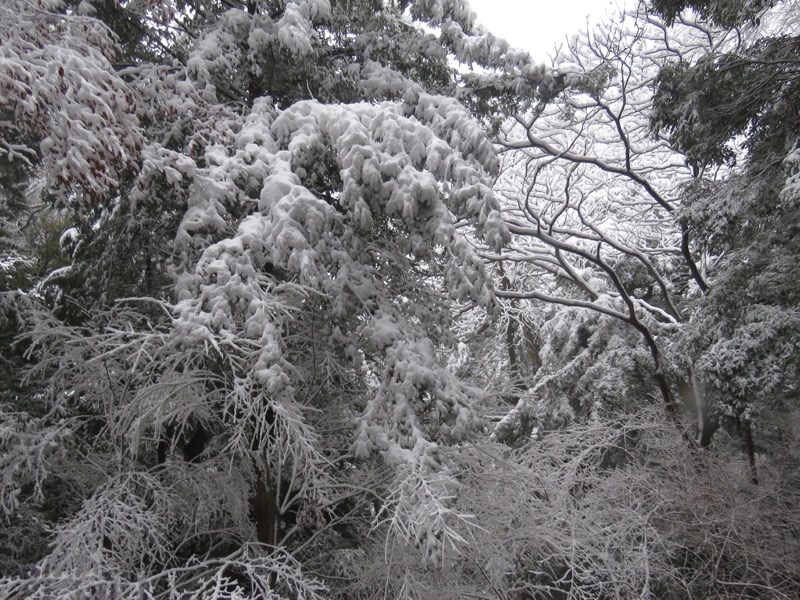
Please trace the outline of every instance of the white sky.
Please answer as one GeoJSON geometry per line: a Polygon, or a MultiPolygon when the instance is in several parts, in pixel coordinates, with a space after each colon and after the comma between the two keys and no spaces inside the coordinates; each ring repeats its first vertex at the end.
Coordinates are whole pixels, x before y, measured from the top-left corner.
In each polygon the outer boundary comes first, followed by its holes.
{"type": "Polygon", "coordinates": [[[616,5],[615,0],[468,0],[471,7],[477,14],[478,21],[483,24],[494,34],[505,39],[513,46],[530,52],[535,60],[544,61],[547,55],[552,53],[555,44],[563,42],[565,38],[586,29],[586,18],[589,13],[593,22],[602,17],[609,8],[616,5]]]}

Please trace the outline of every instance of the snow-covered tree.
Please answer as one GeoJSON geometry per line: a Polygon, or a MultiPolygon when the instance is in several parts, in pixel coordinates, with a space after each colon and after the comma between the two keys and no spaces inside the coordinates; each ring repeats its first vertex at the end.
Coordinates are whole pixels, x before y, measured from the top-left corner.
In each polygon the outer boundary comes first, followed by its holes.
{"type": "Polygon", "coordinates": [[[514,240],[501,254],[484,254],[502,270],[507,283],[497,293],[513,302],[534,301],[531,310],[548,315],[542,338],[544,368],[540,369],[516,410],[501,425],[519,433],[531,429],[513,421],[536,412],[542,424],[587,419],[600,406],[644,406],[657,396],[677,419],[680,394],[676,383],[690,388],[691,363],[675,349],[675,337],[686,317],[687,299],[708,289],[699,253],[686,224],[679,217],[684,186],[698,178],[664,136],[654,138],[649,130],[655,83],[660,67],[674,55],[698,55],[725,41],[692,21],[682,22],[678,32],[669,31],[662,21],[640,8],[572,39],[552,60],[557,83],[549,89],[557,92],[504,126],[497,139],[504,155],[505,169],[496,186],[504,197],[504,216],[514,240]]]}
{"type": "Polygon", "coordinates": [[[509,283],[497,293],[512,300],[563,306],[544,329],[545,364],[497,433],[502,437],[530,431],[532,413],[543,423],[575,416],[589,418],[596,403],[609,405],[608,388],[618,392],[611,404],[624,405],[634,388],[641,405],[656,392],[678,418],[680,405],[697,415],[697,442],[707,448],[716,429],[728,422],[739,429],[755,468],[752,424],[760,418],[761,433],[776,437],[796,386],[797,299],[793,273],[795,141],[793,118],[796,79],[795,2],[764,6],[723,3],[689,3],[697,12],[671,13],[659,5],[663,18],[641,6],[617,23],[609,23],[570,42],[554,60],[556,94],[521,114],[499,133],[508,168],[497,187],[506,198],[505,218],[514,237],[510,248],[499,254],[485,253],[509,283]],[[592,343],[600,319],[616,319],[618,324],[592,343]],[[624,334],[611,344],[620,323],[639,333],[639,341],[624,334]],[[727,19],[738,10],[741,28],[731,29],[727,19]],[[642,386],[642,369],[651,371],[653,386],[642,386]],[[594,311],[595,317],[576,318],[577,310],[594,311]],[[552,348],[567,349],[553,362],[552,348]],[[642,360],[641,347],[650,353],[649,365],[642,360]],[[623,378],[620,365],[633,366],[623,378]]]}
{"type": "Polygon", "coordinates": [[[13,348],[27,360],[26,388],[4,396],[2,516],[17,537],[28,530],[51,539],[11,558],[0,587],[5,594],[29,597],[321,597],[325,578],[340,572],[371,533],[410,547],[421,563],[435,568],[459,550],[458,482],[447,465],[446,446],[467,440],[480,421],[472,403],[481,394],[452,374],[441,351],[455,343],[448,328],[454,302],[495,310],[491,283],[467,233],[496,252],[509,238],[490,184],[499,164],[482,124],[495,123],[498,109],[552,85],[543,69],[475,25],[475,17],[464,0],[377,1],[373,0],[111,1],[12,0],[0,8],[3,163],[29,175],[28,202],[46,199],[71,214],[74,226],[61,237],[71,265],[46,275],[33,289],[5,293],[4,313],[19,336],[13,348]],[[58,293],[49,305],[41,289],[58,293]],[[456,71],[459,62],[480,74],[456,71]]]}
{"type": "Polygon", "coordinates": [[[695,304],[685,337],[685,346],[696,362],[700,392],[714,408],[716,421],[733,423],[741,430],[755,474],[757,445],[768,453],[769,441],[785,436],[787,416],[795,413],[798,379],[797,342],[799,333],[797,272],[798,188],[797,112],[798,82],[798,4],[794,2],[656,2],[654,7],[670,20],[686,5],[698,11],[711,22],[735,34],[730,43],[699,56],[682,56],[670,61],[660,69],[651,123],[653,130],[667,134],[697,172],[706,172],[727,163],[731,175],[713,184],[703,180],[685,188],[681,218],[707,255],[711,290],[695,304]]]}

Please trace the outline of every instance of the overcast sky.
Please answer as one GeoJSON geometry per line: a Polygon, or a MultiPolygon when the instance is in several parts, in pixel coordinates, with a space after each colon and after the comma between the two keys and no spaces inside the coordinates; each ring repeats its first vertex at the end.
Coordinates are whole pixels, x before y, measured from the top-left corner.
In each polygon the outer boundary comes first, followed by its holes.
{"type": "Polygon", "coordinates": [[[588,13],[595,20],[603,16],[608,8],[617,4],[614,0],[469,0],[469,4],[478,16],[478,21],[484,24],[494,34],[505,39],[513,46],[529,51],[535,59],[544,60],[547,55],[552,53],[554,44],[563,42],[565,37],[586,29],[586,17],[588,13]]]}

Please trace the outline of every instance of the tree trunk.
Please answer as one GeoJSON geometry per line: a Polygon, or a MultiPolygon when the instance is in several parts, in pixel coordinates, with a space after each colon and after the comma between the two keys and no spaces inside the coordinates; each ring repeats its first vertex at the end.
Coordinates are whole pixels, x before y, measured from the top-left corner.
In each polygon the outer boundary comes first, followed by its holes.
{"type": "Polygon", "coordinates": [[[277,501],[275,486],[270,484],[270,477],[263,472],[262,467],[256,465],[256,479],[250,502],[250,514],[256,526],[257,538],[259,542],[273,547],[277,546],[277,531],[280,518],[277,501]]]}
{"type": "Polygon", "coordinates": [[[743,431],[743,435],[745,443],[748,460],[751,472],[751,479],[753,484],[758,485],[759,482],[755,457],[754,443],[751,424],[749,420],[745,419],[740,421],[743,431]]]}
{"type": "Polygon", "coordinates": [[[719,421],[714,415],[711,407],[706,401],[701,389],[698,384],[692,367],[688,366],[688,380],[680,379],[678,382],[678,389],[680,396],[685,408],[693,410],[696,416],[697,426],[697,434],[696,441],[701,448],[708,448],[714,434],[719,427],[719,421]]]}
{"type": "Polygon", "coordinates": [[[534,376],[542,366],[541,358],[539,354],[541,347],[537,338],[528,324],[523,321],[522,324],[523,333],[527,354],[533,370],[534,376]]]}

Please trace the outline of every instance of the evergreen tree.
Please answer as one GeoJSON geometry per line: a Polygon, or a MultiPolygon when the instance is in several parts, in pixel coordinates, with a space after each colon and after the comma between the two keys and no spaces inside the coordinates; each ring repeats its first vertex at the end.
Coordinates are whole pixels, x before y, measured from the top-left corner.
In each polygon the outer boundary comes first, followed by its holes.
{"type": "MultiPolygon", "coordinates": [[[[800,337],[798,270],[798,155],[800,60],[796,32],[797,2],[718,2],[689,5],[720,26],[737,29],[729,42],[702,56],[670,61],[659,72],[651,129],[666,132],[697,173],[705,173],[727,163],[730,175],[713,185],[700,180],[685,188],[681,217],[702,246],[712,283],[709,293],[696,302],[684,343],[696,362],[701,382],[698,391],[713,408],[714,427],[731,422],[741,433],[755,474],[757,451],[770,452],[770,440],[785,437],[786,416],[795,413],[799,370],[797,341],[800,337]]],[[[670,19],[676,18],[670,3],[655,3],[654,8],[670,19]]]]}
{"type": "Polygon", "coordinates": [[[499,164],[481,123],[496,119],[488,96],[470,110],[458,101],[474,86],[532,92],[551,84],[541,69],[474,24],[474,15],[463,0],[401,2],[302,0],[136,2],[15,0],[2,9],[2,141],[7,165],[24,164],[44,196],[74,219],[69,235],[70,266],[42,281],[58,292],[50,304],[30,292],[7,297],[28,367],[26,391],[6,395],[1,514],[15,532],[53,530],[49,548],[9,557],[1,587],[5,595],[33,597],[320,597],[326,576],[335,574],[373,527],[419,553],[420,562],[437,567],[460,543],[453,504],[459,489],[442,450],[469,437],[479,422],[472,403],[479,393],[452,375],[438,354],[453,341],[448,329],[453,301],[493,309],[492,285],[463,228],[497,250],[508,238],[490,185],[499,164]],[[486,74],[464,78],[451,66],[454,59],[486,74]]]}

